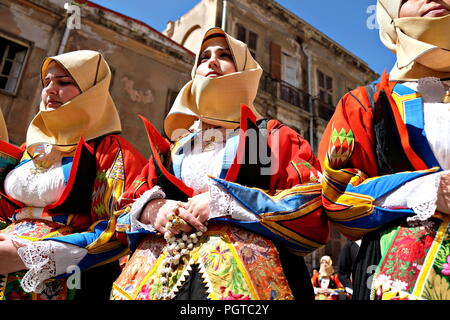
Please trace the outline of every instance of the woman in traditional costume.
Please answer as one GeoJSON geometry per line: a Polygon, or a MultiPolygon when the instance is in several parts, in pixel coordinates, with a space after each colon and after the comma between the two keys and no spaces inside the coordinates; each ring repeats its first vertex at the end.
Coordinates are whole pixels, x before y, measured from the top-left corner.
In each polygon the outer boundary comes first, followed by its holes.
{"type": "Polygon", "coordinates": [[[3,229],[0,234],[0,294],[3,299],[28,299],[39,300],[71,298],[77,287],[82,289],[74,296],[89,294],[95,298],[109,298],[108,279],[103,280],[107,272],[119,271],[117,260],[129,250],[113,237],[116,220],[115,212],[117,203],[124,190],[130,186],[146,161],[120,134],[121,130],[119,115],[109,92],[111,74],[108,64],[99,52],[82,50],[47,58],[42,65],[41,76],[43,87],[40,109],[28,128],[26,142],[21,148],[6,147],[2,144],[11,159],[16,159],[18,163],[11,163],[2,176],[2,194],[0,216],[3,229]],[[73,273],[71,281],[65,279],[73,273]]]}
{"type": "Polygon", "coordinates": [[[112,299],[215,299],[314,299],[309,273],[302,257],[324,244],[328,238],[328,224],[322,212],[320,195],[319,166],[308,143],[293,130],[275,120],[266,120],[258,116],[253,104],[262,70],[245,45],[217,27],[205,32],[192,72],[192,80],[183,87],[164,122],[164,130],[171,143],[162,137],[149,122],[144,120],[148,132],[152,156],[132,189],[128,190],[124,199],[130,199],[130,212],[121,216],[116,229],[125,235],[134,253],[113,285],[112,299]]]}
{"type": "Polygon", "coordinates": [[[384,73],[379,83],[358,88],[347,94],[339,102],[324,134],[319,149],[319,156],[323,169],[323,204],[329,218],[344,235],[353,240],[363,238],[355,266],[353,299],[450,299],[450,239],[449,230],[450,196],[449,181],[450,157],[448,140],[450,136],[450,0],[427,1],[419,0],[378,0],[377,14],[382,42],[397,55],[397,61],[389,75],[384,73]]]}
{"type": "Polygon", "coordinates": [[[338,274],[334,271],[333,262],[330,256],[322,256],[320,260],[320,269],[311,279],[315,294],[315,300],[338,300],[340,294],[345,297],[345,291],[343,286],[338,278],[338,274]]]}

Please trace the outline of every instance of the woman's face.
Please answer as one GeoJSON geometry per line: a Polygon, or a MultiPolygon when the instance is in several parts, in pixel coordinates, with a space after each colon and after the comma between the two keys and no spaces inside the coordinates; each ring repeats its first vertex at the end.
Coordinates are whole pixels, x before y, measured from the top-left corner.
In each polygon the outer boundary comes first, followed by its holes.
{"type": "Polygon", "coordinates": [[[406,0],[402,3],[399,14],[400,18],[409,17],[439,17],[444,16],[450,14],[450,0],[406,0]]]}
{"type": "Polygon", "coordinates": [[[57,63],[53,61],[49,66],[44,77],[44,87],[42,91],[41,98],[47,111],[54,110],[58,108],[65,103],[69,101],[80,94],[81,92],[73,78],[57,63]]]}
{"type": "Polygon", "coordinates": [[[328,267],[330,265],[330,261],[326,259],[324,259],[320,261],[320,265],[325,266],[323,267],[328,267]]]}
{"type": "Polygon", "coordinates": [[[213,78],[232,73],[236,72],[236,68],[231,51],[225,38],[226,37],[214,37],[206,40],[203,44],[201,49],[201,53],[199,59],[196,74],[201,76],[213,78]]]}

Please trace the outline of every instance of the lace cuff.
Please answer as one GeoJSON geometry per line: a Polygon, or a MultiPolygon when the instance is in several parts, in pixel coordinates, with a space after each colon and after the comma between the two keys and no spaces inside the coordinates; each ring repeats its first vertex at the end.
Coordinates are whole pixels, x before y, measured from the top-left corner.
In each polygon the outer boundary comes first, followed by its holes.
{"type": "Polygon", "coordinates": [[[130,212],[130,231],[133,232],[142,229],[152,232],[157,232],[152,225],[148,225],[144,224],[139,221],[142,211],[146,204],[152,200],[165,198],[166,196],[165,194],[159,186],[155,186],[151,189],[146,191],[137,199],[135,201],[132,205],[130,212]]]}
{"type": "Polygon", "coordinates": [[[415,215],[406,219],[409,221],[424,221],[434,215],[437,207],[437,197],[440,180],[442,174],[448,173],[448,171],[440,172],[428,175],[408,182],[396,190],[377,200],[375,204],[382,207],[387,208],[403,207],[410,208],[414,211],[415,215]]]}
{"type": "Polygon", "coordinates": [[[26,240],[16,237],[12,237],[13,241],[21,246],[17,249],[18,254],[28,269],[21,282],[21,286],[25,292],[30,292],[41,293],[45,288],[45,281],[56,276],[66,273],[69,266],[77,265],[84,257],[87,253],[86,249],[77,246],[50,240],[46,241],[32,241],[26,240]]]}
{"type": "Polygon", "coordinates": [[[210,204],[211,213],[209,219],[229,215],[233,218],[237,220],[254,221],[258,221],[257,217],[243,206],[233,197],[219,186],[211,179],[208,182],[208,187],[210,194],[211,199],[210,204]]]}

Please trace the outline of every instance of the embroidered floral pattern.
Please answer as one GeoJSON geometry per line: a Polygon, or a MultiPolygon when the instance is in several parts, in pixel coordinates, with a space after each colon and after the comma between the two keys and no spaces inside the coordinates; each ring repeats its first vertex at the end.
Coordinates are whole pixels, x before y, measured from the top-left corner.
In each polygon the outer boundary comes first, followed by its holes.
{"type": "MultiPolygon", "coordinates": [[[[438,225],[434,223],[427,222],[426,224],[415,223],[411,225],[400,226],[398,232],[393,242],[386,255],[381,267],[378,275],[385,275],[390,277],[393,282],[401,280],[403,283],[396,282],[396,285],[407,289],[410,294],[413,288],[421,269],[426,256],[435,236],[438,225]]],[[[374,288],[380,289],[379,285],[374,288]]]]}
{"type": "Polygon", "coordinates": [[[442,269],[441,273],[446,276],[450,276],[450,256],[447,256],[447,263],[445,263],[442,265],[443,269],[442,269]]]}
{"type": "Polygon", "coordinates": [[[55,237],[69,234],[73,232],[72,228],[58,223],[56,222],[46,221],[38,219],[25,219],[17,222],[11,223],[8,227],[1,231],[15,236],[24,237],[36,240],[43,239],[51,233],[53,237],[55,237]]]}
{"type": "Polygon", "coordinates": [[[203,261],[206,267],[210,267],[214,270],[217,271],[222,264],[226,262],[227,258],[226,255],[230,250],[227,248],[222,249],[218,246],[207,255],[203,257],[203,261]]]}
{"type": "MultiPolygon", "coordinates": [[[[66,283],[66,279],[52,280],[47,281],[44,291],[40,294],[32,293],[26,293],[22,288],[20,283],[25,275],[25,271],[18,271],[20,272],[11,273],[7,275],[4,297],[8,300],[67,300],[70,290],[67,289],[66,283]]],[[[48,221],[37,219],[26,219],[11,223],[8,227],[1,231],[13,236],[24,237],[33,240],[39,240],[49,236],[50,235],[56,237],[69,234],[73,232],[72,228],[55,222],[48,221]]]]}
{"type": "Polygon", "coordinates": [[[410,300],[411,296],[407,291],[408,287],[407,283],[401,280],[395,279],[394,281],[391,277],[384,274],[382,274],[376,277],[375,277],[373,286],[376,288],[375,295],[375,299],[380,300],[410,300]]]}
{"type": "Polygon", "coordinates": [[[260,256],[264,258],[267,258],[269,253],[269,249],[264,241],[257,241],[257,243],[242,246],[240,249],[240,254],[244,261],[249,264],[253,263],[257,261],[258,256],[260,256]]]}
{"type": "Polygon", "coordinates": [[[228,294],[225,294],[226,290],[227,291],[225,286],[223,286],[220,288],[223,294],[222,299],[223,300],[251,300],[249,296],[248,295],[236,294],[234,293],[230,290],[228,290],[228,294]]]}
{"type": "MultiPolygon", "coordinates": [[[[172,274],[169,283],[175,296],[188,277],[193,264],[197,264],[209,299],[218,300],[279,299],[291,299],[292,295],[282,270],[276,249],[270,241],[242,229],[221,224],[210,223],[209,230],[200,240],[200,245],[194,249],[189,254],[172,274]]],[[[155,235],[143,241],[125,267],[120,277],[113,285],[112,299],[154,299],[161,289],[159,282],[162,258],[157,255],[145,258],[143,251],[147,251],[154,245],[155,235]]]]}
{"type": "Polygon", "coordinates": [[[421,223],[417,221],[400,227],[397,234],[382,263],[380,270],[374,278],[372,298],[379,299],[400,300],[409,299],[445,300],[450,299],[450,243],[449,226],[446,221],[431,220],[421,223]]]}
{"type": "Polygon", "coordinates": [[[449,284],[447,279],[436,273],[435,269],[432,269],[428,277],[426,285],[424,286],[424,290],[421,296],[425,299],[432,300],[450,300],[450,289],[449,284]]]}
{"type": "Polygon", "coordinates": [[[65,279],[51,280],[47,281],[45,289],[41,294],[32,293],[28,293],[23,290],[20,284],[20,282],[24,275],[26,271],[20,271],[8,274],[6,281],[5,293],[4,294],[6,300],[67,300],[70,290],[67,289],[66,283],[65,279]]]}
{"type": "Polygon", "coordinates": [[[446,232],[435,258],[432,270],[430,270],[430,275],[429,275],[425,284],[422,296],[426,299],[435,300],[450,300],[450,241],[449,228],[447,228],[446,232]]]}
{"type": "MultiPolygon", "coordinates": [[[[115,282],[115,285],[120,288],[126,295],[131,296],[136,295],[136,290],[138,290],[141,284],[145,283],[145,279],[164,248],[165,242],[163,238],[152,235],[148,235],[142,242],[140,246],[129,260],[124,267],[122,272],[119,277],[115,282]]],[[[142,299],[148,299],[153,282],[151,280],[148,284],[144,284],[141,289],[143,292],[139,297],[142,299]]]]}

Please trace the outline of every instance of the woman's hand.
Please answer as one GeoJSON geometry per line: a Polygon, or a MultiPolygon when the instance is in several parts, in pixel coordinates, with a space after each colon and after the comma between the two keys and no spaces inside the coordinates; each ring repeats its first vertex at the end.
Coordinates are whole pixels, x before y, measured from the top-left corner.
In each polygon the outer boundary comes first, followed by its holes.
{"type": "Polygon", "coordinates": [[[16,245],[7,234],[0,233],[0,274],[4,274],[21,270],[26,269],[26,267],[17,252],[17,250],[20,245],[16,245]]]}
{"type": "Polygon", "coordinates": [[[192,217],[181,207],[186,204],[179,201],[165,199],[153,199],[144,208],[139,220],[144,224],[150,224],[159,232],[165,234],[169,230],[172,234],[176,235],[182,232],[190,233],[196,225],[203,225],[194,217],[192,217]],[[167,230],[166,226],[170,215],[175,214],[179,216],[181,224],[173,227],[167,230]]]}
{"type": "Polygon", "coordinates": [[[210,213],[210,205],[209,207],[210,200],[210,196],[209,192],[204,192],[193,197],[189,199],[187,203],[183,203],[180,209],[180,216],[187,222],[191,225],[198,230],[202,231],[206,231],[205,222],[209,219],[210,213]]]}
{"type": "Polygon", "coordinates": [[[437,197],[437,203],[436,201],[437,209],[438,211],[446,214],[450,214],[450,173],[448,173],[441,176],[440,181],[437,197]]]}

